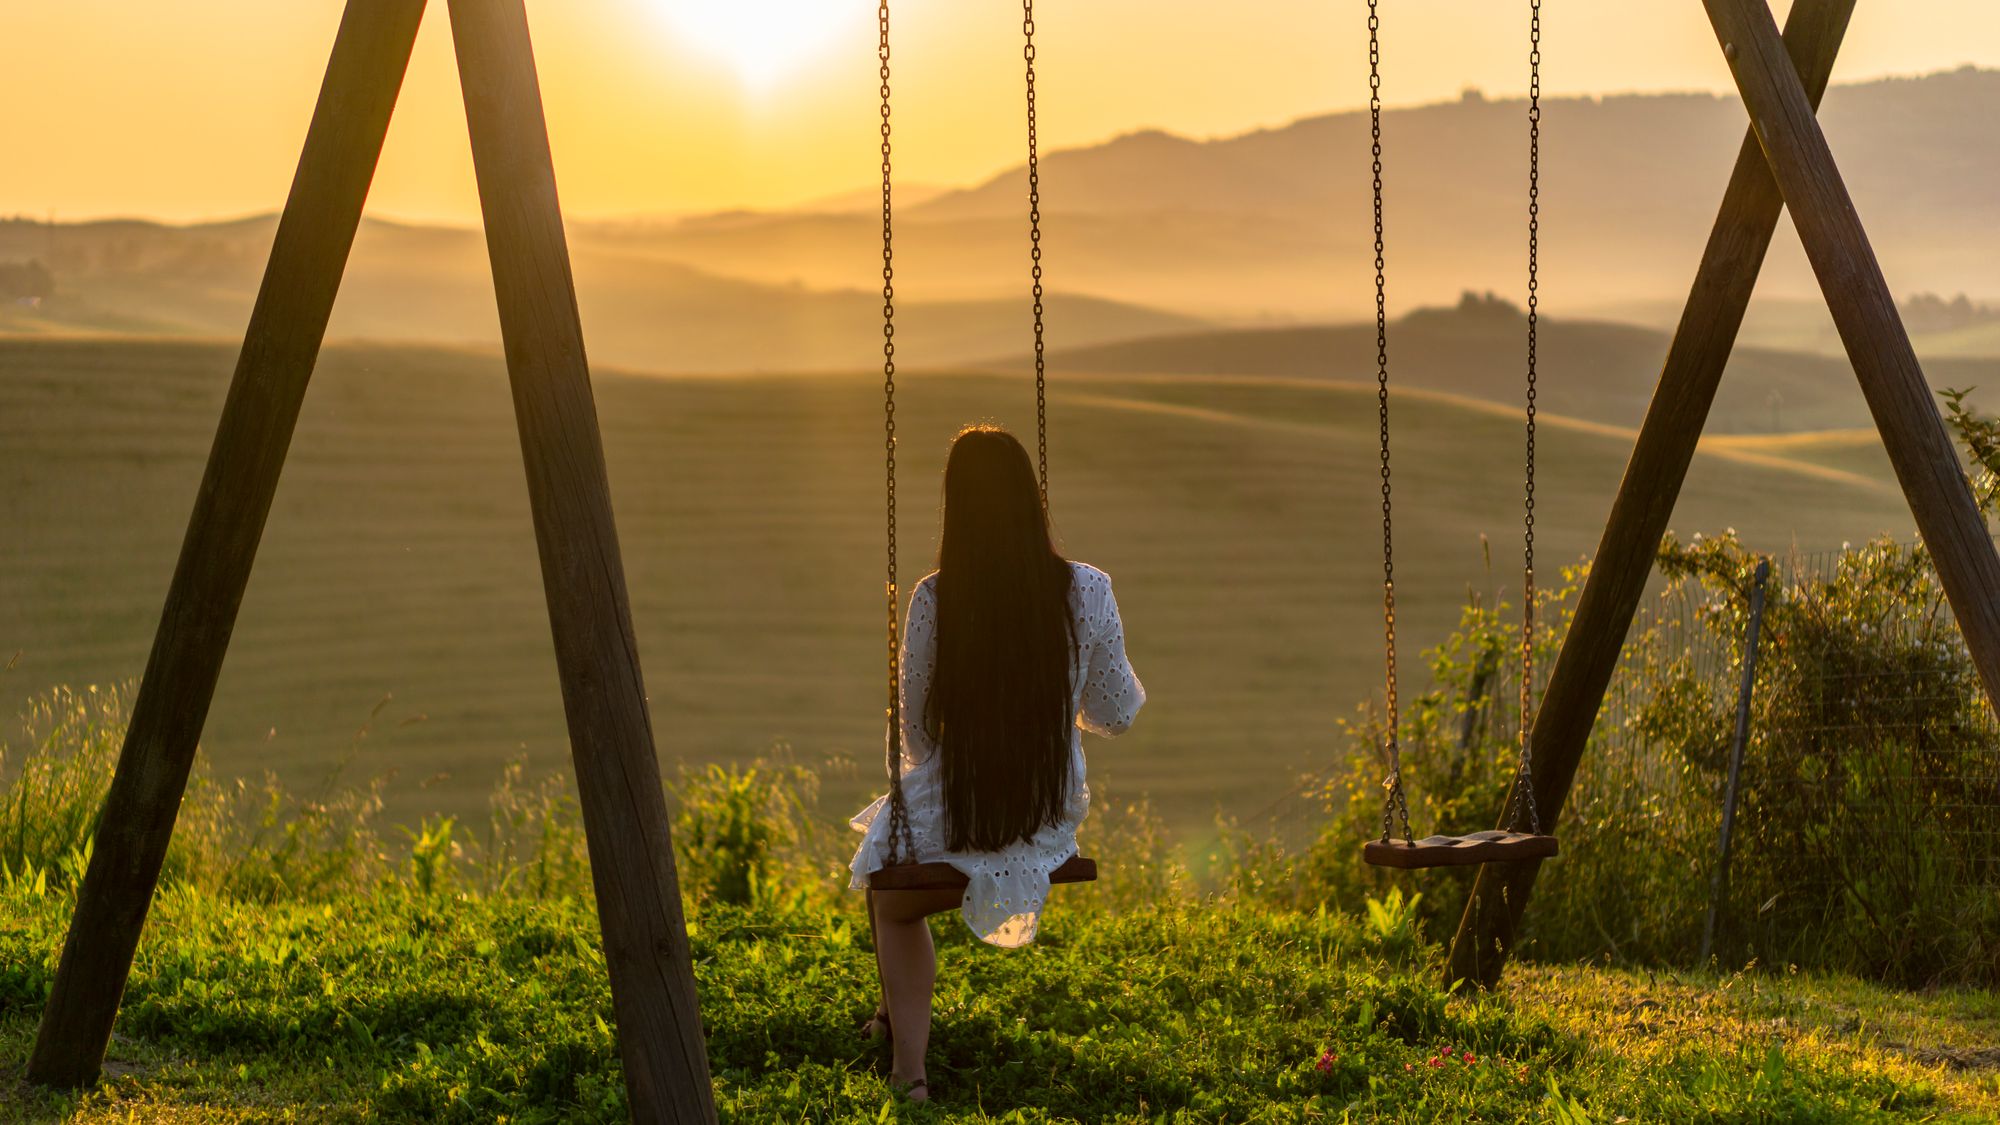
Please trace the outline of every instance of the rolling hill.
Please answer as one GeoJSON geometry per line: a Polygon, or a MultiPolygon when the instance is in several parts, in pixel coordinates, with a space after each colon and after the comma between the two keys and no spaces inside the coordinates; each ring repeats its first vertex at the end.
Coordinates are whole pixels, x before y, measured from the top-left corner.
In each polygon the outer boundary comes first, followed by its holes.
{"type": "MultiPolygon", "coordinates": [[[[1348,324],[1198,332],[1053,351],[1049,361],[1056,371],[1135,374],[1274,375],[1373,381],[1376,367],[1374,324],[1348,324]]],[[[1389,337],[1394,385],[1464,396],[1518,409],[1524,391],[1525,319],[1518,309],[1501,301],[1467,296],[1455,308],[1420,309],[1394,322],[1389,337]]],[[[1627,324],[1543,318],[1538,329],[1540,403],[1564,416],[1633,428],[1643,419],[1670,344],[1668,333],[1627,324]]],[[[1738,346],[1722,381],[1707,429],[1712,434],[1789,434],[1871,427],[1868,408],[1845,357],[1738,346]]],[[[1934,386],[2000,388],[2000,359],[1932,356],[1923,365],[1934,386]]],[[[1018,369],[1027,363],[1018,357],[994,364],[1018,369]]]]}
{"type": "MultiPolygon", "coordinates": [[[[388,796],[392,817],[439,809],[476,816],[504,760],[525,749],[537,769],[564,762],[563,726],[507,389],[497,359],[450,349],[349,346],[329,348],[308,399],[209,725],[206,754],[224,776],[269,769],[306,783],[356,744],[355,772],[401,771],[388,796]],[[386,694],[395,696],[366,739],[354,734],[386,694]]],[[[1053,385],[1051,450],[1057,520],[1068,550],[1114,573],[1151,704],[1130,737],[1089,748],[1101,789],[1150,793],[1178,830],[1200,832],[1215,809],[1254,816],[1300,772],[1330,762],[1337,722],[1375,689],[1379,657],[1373,388],[1319,377],[1066,374],[1053,385]]],[[[749,757],[783,742],[808,761],[844,754],[861,765],[830,782],[829,812],[860,798],[881,748],[879,375],[684,377],[602,371],[596,391],[663,763],[749,757]]],[[[139,674],[232,363],[234,349],[213,344],[102,339],[0,342],[0,655],[20,652],[0,691],[18,701],[51,684],[113,684],[139,674]]],[[[1400,400],[1397,435],[1397,522],[1407,660],[1445,635],[1467,590],[1510,583],[1486,571],[1481,537],[1503,546],[1518,532],[1518,416],[1470,397],[1410,391],[1400,400]]],[[[1675,519],[1682,532],[1735,527],[1761,547],[1823,546],[1911,524],[1898,496],[1876,478],[1789,457],[1781,448],[1711,449],[1698,458],[1675,519]]],[[[1033,394],[1018,373],[910,374],[899,397],[908,578],[933,550],[930,498],[949,434],[969,419],[1023,423],[1033,394]]],[[[1542,446],[1540,537],[1551,565],[1592,550],[1630,442],[1627,430],[1550,413],[1542,446]]]]}
{"type": "MultiPolygon", "coordinates": [[[[595,358],[659,371],[852,369],[881,354],[880,278],[844,290],[809,289],[793,280],[767,283],[712,275],[686,265],[627,251],[616,238],[581,241],[573,254],[579,301],[595,358]]],[[[275,218],[265,217],[184,227],[121,220],[60,226],[0,220],[0,260],[44,260],[57,276],[57,292],[34,308],[0,302],[0,334],[126,334],[235,337],[244,329],[275,230],[275,218]]],[[[369,219],[359,233],[329,330],[335,339],[497,346],[499,332],[484,238],[478,230],[412,225],[369,219]]],[[[1019,348],[1029,333],[1029,300],[1024,282],[1007,295],[899,301],[898,351],[912,363],[945,365],[1019,348]]],[[[1201,320],[1095,297],[1056,292],[1049,299],[1050,315],[1068,339],[1104,341],[1199,327],[1201,320]]]]}

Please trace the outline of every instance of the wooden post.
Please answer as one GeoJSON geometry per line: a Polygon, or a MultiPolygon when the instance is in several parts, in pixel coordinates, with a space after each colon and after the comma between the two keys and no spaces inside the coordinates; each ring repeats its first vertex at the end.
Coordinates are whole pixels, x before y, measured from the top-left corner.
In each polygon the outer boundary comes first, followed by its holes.
{"type": "Polygon", "coordinates": [[[228,643],[425,5],[423,0],[354,0],[343,17],[169,590],[27,1072],[36,1083],[73,1088],[95,1081],[160,872],[228,643]]]}
{"type": "Polygon", "coordinates": [[[1917,360],[1893,298],[1806,95],[1789,64],[1764,0],[1704,0],[1773,175],[1780,187],[1925,544],[1934,559],[1946,595],[1990,699],[2000,701],[2000,560],[1930,386],[1917,360]]]}
{"type": "Polygon", "coordinates": [[[662,787],[632,624],[527,20],[522,0],[448,0],[507,359],[592,868],[625,1080],[635,1121],[709,1123],[716,1120],[662,787]]]}
{"type": "MultiPolygon", "coordinates": [[[[1531,780],[1546,831],[1557,823],[1691,461],[1780,215],[1784,202],[1753,133],[1744,140],[1661,375],[1531,732],[1533,759],[1531,780]]],[[[1523,861],[1480,868],[1452,947],[1446,979],[1471,981],[1483,987],[1497,984],[1541,861],[1523,861]]],[[[1814,107],[1824,93],[1856,0],[1798,0],[1789,17],[1783,40],[1814,107]]],[[[1498,822],[1503,828],[1513,822],[1512,800],[1498,822]]]]}

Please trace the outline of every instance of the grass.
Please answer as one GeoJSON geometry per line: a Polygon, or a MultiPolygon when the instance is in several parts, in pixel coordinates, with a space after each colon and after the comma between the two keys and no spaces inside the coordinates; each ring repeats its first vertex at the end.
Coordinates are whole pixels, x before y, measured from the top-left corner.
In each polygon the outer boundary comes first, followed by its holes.
{"type": "MultiPolygon", "coordinates": [[[[1205,1122],[1980,1122],[2000,1111],[2000,995],[1962,989],[1906,993],[1842,976],[1767,971],[1647,973],[1589,965],[1517,965],[1496,994],[1440,987],[1442,953],[1421,932],[1428,912],[1399,885],[1377,899],[1296,880],[1270,894],[1284,857],[1252,847],[1229,858],[1220,893],[1200,893],[1161,823],[1143,807],[1104,801],[1084,829],[1105,878],[1060,892],[1033,947],[1001,952],[978,944],[953,916],[935,920],[942,962],[930,1072],[940,1098],[926,1109],[899,1105],[883,1076],[884,1054],[853,1035],[875,992],[868,926],[841,870],[848,833],[815,817],[811,773],[781,762],[680,775],[675,840],[709,1060],[724,1121],[1205,1122]]],[[[38,1090],[21,1079],[88,855],[83,826],[120,739],[121,701],[102,695],[53,697],[0,807],[0,1122],[616,1122],[627,1118],[603,954],[572,802],[507,770],[494,790],[491,831],[428,816],[414,831],[381,833],[358,814],[350,791],[239,800],[238,788],[197,777],[128,982],[101,1084],[79,1094],[38,1090]]]]}
{"type": "MultiPolygon", "coordinates": [[[[752,908],[702,907],[692,936],[718,1101],[728,1121],[1601,1122],[1983,1121],[2000,1112],[2000,1081],[1991,1065],[1954,1069],[1960,1045],[1991,1041],[2000,1013],[1992,995],[1905,996],[1853,981],[1796,975],[1662,978],[1584,968],[1526,968],[1495,996],[1448,995],[1435,985],[1435,949],[1413,940],[1394,904],[1365,921],[1339,913],[1278,913],[1224,902],[1158,904],[1117,915],[1083,903],[1057,907],[1036,946],[1008,954],[979,947],[953,919],[938,925],[942,965],[931,1075],[942,1095],[931,1108],[895,1107],[879,1054],[851,1037],[871,993],[872,961],[856,902],[752,908]]],[[[259,907],[169,891],[156,905],[127,994],[104,1085],[82,1096],[53,1094],[17,1083],[69,901],[16,886],[0,902],[0,1121],[618,1121],[625,1111],[594,918],[579,900],[432,899],[396,889],[340,906],[288,903],[259,907]]]]}
{"type": "MultiPolygon", "coordinates": [[[[563,766],[567,749],[508,394],[496,359],[448,350],[345,346],[328,351],[304,411],[207,729],[206,753],[222,778],[274,767],[292,784],[319,779],[385,695],[394,697],[358,744],[353,775],[400,771],[386,795],[390,822],[478,810],[496,763],[525,750],[535,771],[563,766]]],[[[1217,809],[1249,818],[1305,771],[1332,768],[1334,723],[1379,680],[1373,399],[1369,388],[1292,380],[1057,376],[1051,406],[1056,513],[1068,550],[1113,572],[1152,705],[1126,740],[1093,749],[1093,778],[1151,798],[1176,829],[1198,839],[1217,809]]],[[[734,760],[786,742],[808,764],[845,755],[865,767],[826,778],[832,807],[860,798],[879,752],[880,376],[653,378],[611,373],[597,386],[632,598],[664,761],[734,760]]],[[[56,684],[120,683],[140,673],[234,356],[232,347],[159,341],[0,341],[0,663],[21,652],[5,693],[21,699],[56,684]]],[[[1518,529],[1519,418],[1484,404],[1412,393],[1399,401],[1396,487],[1403,642],[1409,655],[1447,635],[1468,585],[1505,581],[1518,529]],[[1495,544],[1496,580],[1480,550],[1481,533],[1495,544]]],[[[1738,526],[1753,546],[1828,545],[1909,524],[1900,499],[1811,468],[1701,455],[1675,517],[1682,530],[1738,526]]],[[[1027,423],[1032,394],[1019,376],[911,374],[901,390],[904,564],[914,578],[932,551],[934,484],[949,433],[969,419],[1027,423]]],[[[1630,443],[1624,430],[1560,422],[1562,386],[1550,378],[1538,510],[1542,557],[1554,564],[1591,552],[1630,443]]]]}

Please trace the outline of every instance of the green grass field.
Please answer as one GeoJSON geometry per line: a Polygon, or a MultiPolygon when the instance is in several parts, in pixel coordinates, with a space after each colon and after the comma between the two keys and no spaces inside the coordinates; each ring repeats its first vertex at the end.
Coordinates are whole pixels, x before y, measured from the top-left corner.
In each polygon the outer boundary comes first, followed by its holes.
{"type": "MultiPolygon", "coordinates": [[[[328,350],[309,396],[208,727],[207,752],[222,777],[274,768],[293,783],[313,781],[354,746],[350,777],[395,770],[389,817],[478,808],[506,759],[525,750],[535,768],[560,768],[567,753],[508,393],[497,359],[446,350],[344,346],[328,350]],[[366,737],[355,737],[378,701],[393,694],[366,737]]],[[[1151,705],[1126,740],[1091,746],[1094,780],[1129,795],[1147,791],[1178,830],[1199,831],[1217,808],[1253,818],[1305,771],[1331,765],[1337,719],[1369,696],[1379,678],[1379,548],[1372,388],[1295,378],[1084,376],[1057,370],[1051,398],[1054,509],[1068,551],[1113,573],[1151,705]]],[[[750,757],[785,742],[806,762],[844,754],[860,764],[829,781],[828,809],[837,813],[871,784],[880,750],[880,375],[671,378],[600,372],[598,396],[633,602],[664,763],[750,757]]],[[[116,683],[139,675],[233,359],[233,346],[166,342],[7,340],[0,349],[0,663],[20,652],[0,691],[18,701],[51,684],[116,683]]],[[[1512,583],[1519,535],[1519,417],[1476,400],[1410,393],[1398,398],[1396,464],[1400,596],[1406,659],[1444,634],[1469,588],[1512,583]]],[[[1716,448],[1699,457],[1674,522],[1683,534],[1732,526],[1763,548],[1822,547],[1911,526],[1899,497],[1868,470],[1773,448],[1716,448]]],[[[909,374],[899,397],[905,578],[920,576],[934,545],[936,481],[949,434],[964,421],[1032,422],[1032,389],[1020,375],[909,374]]],[[[1545,571],[1591,552],[1630,443],[1623,429],[1564,419],[1565,382],[1545,382],[1539,534],[1545,571]]]]}
{"type": "MultiPolygon", "coordinates": [[[[874,983],[865,920],[855,908],[704,907],[691,937],[719,1110],[731,1122],[1335,1122],[1730,1123],[1983,1122],[2000,1111],[1991,1045],[2000,1017],[1993,995],[1955,992],[1912,997],[1843,978],[1702,973],[1673,976],[1567,967],[1521,967],[1497,995],[1448,995],[1435,982],[1436,949],[1414,943],[1395,915],[1294,914],[1235,904],[1158,904],[1116,915],[1065,900],[1033,947],[1009,953],[980,948],[953,918],[939,923],[941,972],[929,1071],[937,1100],[900,1109],[885,1079],[886,1059],[853,1037],[874,983]]],[[[169,892],[154,909],[100,1087],[82,1096],[50,1094],[19,1082],[68,897],[19,887],[0,893],[0,1122],[613,1122],[627,1119],[595,919],[582,902],[432,898],[388,888],[368,902],[246,905],[169,892]]]]}

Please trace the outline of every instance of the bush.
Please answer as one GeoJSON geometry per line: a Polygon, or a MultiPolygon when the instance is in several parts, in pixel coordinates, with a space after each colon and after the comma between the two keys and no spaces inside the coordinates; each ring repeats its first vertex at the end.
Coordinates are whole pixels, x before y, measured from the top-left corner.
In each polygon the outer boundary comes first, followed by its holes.
{"type": "MultiPolygon", "coordinates": [[[[1954,980],[2000,981],[2000,864],[1990,846],[2000,812],[2000,745],[1985,694],[1958,635],[1927,551],[1884,539],[1839,554],[1829,575],[1802,575],[1768,589],[1739,800],[1725,934],[1736,955],[1838,968],[1915,984],[1954,980]]],[[[1726,779],[1735,699],[1682,678],[1661,677],[1639,723],[1646,742],[1678,751],[1690,798],[1712,803],[1726,779]]],[[[1683,546],[1670,541],[1661,553],[1664,572],[1708,596],[1707,627],[1735,637],[1744,631],[1747,578],[1755,562],[1732,536],[1683,546]]],[[[1713,828],[1699,864],[1705,880],[1693,901],[1706,903],[1713,828]]]]}
{"type": "Polygon", "coordinates": [[[711,902],[737,906],[765,905],[802,895],[822,894],[835,878],[827,831],[810,817],[818,794],[818,774],[794,763],[761,759],[743,766],[711,764],[697,771],[683,766],[673,790],[678,806],[672,832],[683,895],[697,904],[711,902]]]}

